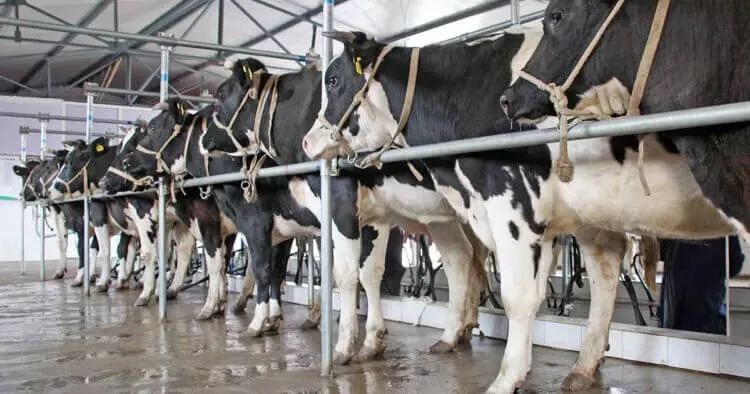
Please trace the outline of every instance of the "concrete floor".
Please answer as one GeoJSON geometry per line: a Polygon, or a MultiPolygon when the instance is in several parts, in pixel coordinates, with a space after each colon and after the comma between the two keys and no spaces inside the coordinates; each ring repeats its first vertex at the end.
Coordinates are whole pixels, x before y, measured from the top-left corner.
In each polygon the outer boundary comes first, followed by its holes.
{"type": "MultiPolygon", "coordinates": [[[[481,393],[496,376],[504,347],[504,341],[473,338],[473,349],[445,355],[432,355],[426,350],[440,335],[437,330],[388,322],[388,349],[384,360],[335,368],[335,378],[319,378],[320,340],[319,331],[303,331],[298,328],[306,316],[306,308],[286,304],[282,335],[253,339],[240,337],[250,320],[252,301],[247,314],[233,315],[230,311],[224,319],[198,323],[192,319],[203,304],[204,289],[198,288],[182,293],[176,301],[170,301],[168,323],[159,325],[155,302],[146,308],[132,307],[137,291],[110,292],[109,296],[94,294],[89,298],[83,297],[81,289],[72,289],[60,281],[38,282],[38,272],[31,264],[31,275],[24,277],[18,275],[17,265],[0,264],[0,392],[108,393],[137,392],[203,393],[208,392],[299,393],[481,393]]],[[[600,380],[602,388],[593,392],[728,393],[748,392],[749,381],[608,359],[602,367],[600,380]]],[[[534,367],[522,392],[559,392],[559,385],[575,360],[577,353],[534,347],[534,367]]]]}

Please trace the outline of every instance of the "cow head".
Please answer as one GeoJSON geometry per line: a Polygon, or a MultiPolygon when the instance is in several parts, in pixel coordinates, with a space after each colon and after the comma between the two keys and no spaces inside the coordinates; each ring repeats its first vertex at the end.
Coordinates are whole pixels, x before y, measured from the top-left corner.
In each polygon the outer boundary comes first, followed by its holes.
{"type": "MultiPolygon", "coordinates": [[[[309,158],[330,158],[344,154],[340,139],[343,138],[352,150],[356,152],[377,150],[389,142],[397,127],[397,123],[392,115],[387,96],[380,81],[393,77],[384,72],[384,64],[377,72],[360,104],[355,107],[348,118],[343,123],[338,133],[330,127],[338,125],[355,100],[355,96],[363,87],[367,79],[371,77],[372,68],[385,45],[367,37],[364,32],[333,32],[326,35],[344,43],[344,52],[331,62],[325,73],[325,87],[328,99],[326,107],[322,110],[323,120],[318,118],[303,140],[303,148],[309,158]]],[[[406,65],[403,69],[408,71],[408,54],[405,58],[406,65]]],[[[388,57],[393,56],[394,50],[388,57]]]]}
{"type": "MultiPolygon", "coordinates": [[[[551,0],[546,10],[543,22],[544,36],[523,70],[545,83],[554,83],[558,86],[562,86],[571,74],[575,66],[613,8],[616,0],[551,0]]],[[[626,18],[616,16],[578,75],[566,93],[570,108],[575,106],[583,93],[593,86],[603,84],[614,77],[624,81],[633,80],[635,70],[627,70],[638,62],[634,61],[643,50],[641,38],[624,40],[623,37],[632,37],[634,32],[617,32],[619,22],[632,23],[626,18]],[[640,51],[630,51],[639,45],[640,51]]],[[[503,111],[512,119],[521,121],[538,122],[555,113],[547,92],[542,90],[527,80],[520,78],[506,90],[500,100],[503,111]]],[[[634,2],[625,2],[625,8],[634,2]]],[[[648,33],[644,29],[643,40],[648,33]]],[[[632,18],[641,19],[640,15],[632,18]]]]}
{"type": "Polygon", "coordinates": [[[148,128],[148,123],[140,119],[134,126],[128,129],[122,129],[125,134],[118,148],[117,153],[112,162],[107,169],[107,172],[100,178],[98,183],[100,188],[106,193],[114,193],[125,190],[125,188],[132,187],[132,185],[128,185],[128,180],[121,177],[114,173],[109,169],[114,168],[118,169],[127,168],[132,168],[132,159],[133,153],[137,145],[145,138],[148,128]]]}
{"type": "Polygon", "coordinates": [[[72,149],[70,149],[60,170],[50,190],[51,199],[57,199],[65,195],[74,195],[84,192],[85,188],[89,188],[92,192],[96,191],[99,179],[102,177],[114,158],[116,151],[116,147],[109,146],[109,140],[104,137],[99,137],[88,144],[81,140],[77,140],[70,143],[63,143],[72,149]]]}
{"type": "Polygon", "coordinates": [[[231,69],[232,75],[220,85],[217,90],[214,116],[215,120],[211,122],[201,137],[200,148],[202,153],[207,154],[217,151],[233,154],[238,152],[233,138],[243,147],[254,148],[249,146],[253,140],[248,136],[252,134],[248,127],[257,108],[260,91],[269,77],[264,64],[254,58],[246,58],[231,62],[226,62],[225,67],[231,69]],[[229,125],[234,117],[236,119],[233,124],[229,125]],[[243,105],[243,99],[247,96],[243,105]]]}
{"type": "Polygon", "coordinates": [[[22,183],[21,196],[24,201],[32,201],[36,199],[36,195],[33,189],[35,181],[39,179],[38,173],[40,163],[37,161],[29,161],[22,165],[14,165],[13,168],[14,174],[21,177],[22,183]]]}
{"type": "Polygon", "coordinates": [[[14,173],[20,176],[23,180],[21,195],[25,201],[32,201],[38,199],[43,199],[49,197],[49,190],[61,167],[67,154],[67,150],[59,150],[53,152],[53,156],[40,162],[35,161],[31,161],[22,166],[14,166],[14,173]]]}

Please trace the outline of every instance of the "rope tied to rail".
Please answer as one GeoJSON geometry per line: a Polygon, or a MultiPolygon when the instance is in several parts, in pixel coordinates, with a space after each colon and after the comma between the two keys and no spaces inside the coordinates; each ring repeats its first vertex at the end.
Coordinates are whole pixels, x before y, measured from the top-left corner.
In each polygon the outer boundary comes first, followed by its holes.
{"type": "MultiPolygon", "coordinates": [[[[567,183],[572,180],[574,172],[574,166],[568,155],[567,145],[569,124],[568,117],[575,117],[602,120],[609,117],[568,108],[567,92],[598,44],[607,29],[624,4],[624,0],[618,0],[587,47],[563,85],[558,86],[554,83],[546,83],[521,69],[518,75],[533,84],[538,88],[549,93],[550,99],[559,118],[560,144],[559,155],[553,166],[555,173],[562,182],[567,183]]],[[[626,116],[637,116],[641,114],[639,108],[643,97],[645,86],[661,37],[669,5],[670,0],[658,0],[651,27],[640,63],[627,111],[626,116]]],[[[650,195],[650,189],[648,185],[643,167],[644,159],[644,140],[642,134],[639,138],[639,147],[638,168],[640,181],[646,195],[650,195]]]]}

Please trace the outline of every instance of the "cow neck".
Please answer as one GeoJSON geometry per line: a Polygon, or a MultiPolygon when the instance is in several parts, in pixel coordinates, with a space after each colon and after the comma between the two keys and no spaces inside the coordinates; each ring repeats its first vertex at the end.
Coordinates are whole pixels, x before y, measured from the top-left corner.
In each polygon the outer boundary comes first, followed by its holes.
{"type": "Polygon", "coordinates": [[[40,199],[39,198],[36,192],[31,184],[31,180],[33,175],[40,166],[41,168],[41,163],[30,170],[25,180],[24,181],[23,186],[21,192],[21,196],[23,196],[23,191],[27,189],[28,188],[36,199],[40,199]]]}
{"type": "MultiPolygon", "coordinates": [[[[326,118],[324,113],[319,113],[318,118],[325,128],[329,130],[333,139],[339,142],[349,162],[360,168],[365,168],[371,166],[381,169],[383,164],[380,158],[386,151],[396,147],[395,142],[402,134],[409,119],[413,105],[419,61],[420,48],[412,48],[411,52],[409,72],[404,102],[397,128],[389,141],[379,150],[365,157],[361,162],[356,162],[357,154],[343,136],[341,130],[354,112],[362,103],[369,89],[387,54],[396,47],[392,45],[386,45],[380,52],[374,64],[372,69],[363,86],[355,95],[351,103],[338,123],[334,125],[326,118]]],[[[416,170],[411,163],[407,164],[417,179],[423,178],[416,170]]]]}
{"type": "MultiPolygon", "coordinates": [[[[541,89],[549,93],[550,99],[559,118],[560,140],[560,149],[559,156],[552,167],[560,180],[565,183],[571,182],[573,175],[573,165],[568,156],[567,146],[568,134],[568,116],[576,116],[582,118],[594,118],[601,120],[600,116],[569,109],[566,93],[578,75],[598,44],[607,29],[624,4],[624,0],[618,0],[577,63],[573,70],[561,87],[553,83],[546,83],[523,70],[518,75],[541,89]]],[[[670,3],[670,0],[658,0],[649,34],[636,76],[626,115],[625,116],[640,116],[640,107],[646,84],[660,40],[670,3]]],[[[650,191],[643,167],[644,159],[644,136],[642,133],[639,137],[639,149],[638,166],[639,178],[645,194],[649,197],[650,191]]]]}
{"type": "Polygon", "coordinates": [[[83,196],[89,196],[88,183],[88,172],[87,168],[91,161],[90,158],[84,165],[72,178],[67,181],[60,181],[65,187],[68,194],[71,194],[71,189],[69,185],[79,178],[83,176],[83,196]]]}

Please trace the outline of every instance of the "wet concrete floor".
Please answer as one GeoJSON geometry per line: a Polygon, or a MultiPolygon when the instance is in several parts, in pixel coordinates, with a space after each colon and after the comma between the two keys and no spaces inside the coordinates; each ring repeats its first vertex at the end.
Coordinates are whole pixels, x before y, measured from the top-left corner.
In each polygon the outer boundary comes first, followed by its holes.
{"type": "MultiPolygon", "coordinates": [[[[138,292],[134,290],[84,297],[81,289],[72,289],[63,281],[39,282],[37,270],[21,278],[17,266],[0,265],[0,393],[24,392],[75,393],[149,393],[158,392],[181,393],[229,392],[264,393],[482,393],[496,376],[505,342],[483,338],[473,338],[472,349],[444,355],[432,355],[426,350],[441,335],[438,330],[389,322],[388,350],[383,360],[335,368],[335,376],[331,379],[319,377],[320,335],[318,331],[303,331],[299,328],[306,316],[306,307],[286,304],[282,333],[277,336],[249,339],[242,337],[252,312],[252,300],[246,314],[237,315],[227,312],[226,317],[207,322],[192,320],[203,304],[204,288],[187,290],[169,304],[167,324],[159,324],[155,300],[146,308],[132,306],[138,292]]],[[[601,369],[601,388],[591,392],[726,393],[748,392],[750,382],[743,380],[608,359],[601,369]]],[[[534,366],[522,392],[559,392],[559,385],[575,360],[577,353],[534,347],[534,366]]]]}

